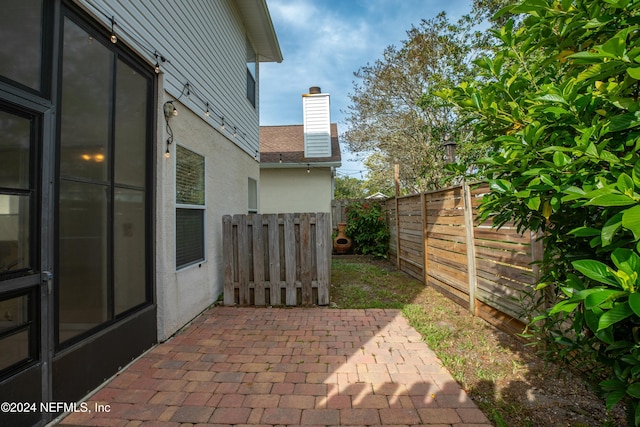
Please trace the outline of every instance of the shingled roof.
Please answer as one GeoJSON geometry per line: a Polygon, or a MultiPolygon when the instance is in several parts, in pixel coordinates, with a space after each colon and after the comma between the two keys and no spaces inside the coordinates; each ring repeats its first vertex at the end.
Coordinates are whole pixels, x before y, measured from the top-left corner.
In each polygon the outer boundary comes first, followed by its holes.
{"type": "Polygon", "coordinates": [[[332,153],[331,157],[318,157],[308,158],[304,156],[304,125],[260,126],[260,162],[263,164],[298,164],[303,163],[307,164],[322,163],[341,163],[341,157],[338,138],[337,124],[332,122],[331,127],[331,145],[332,153]]]}

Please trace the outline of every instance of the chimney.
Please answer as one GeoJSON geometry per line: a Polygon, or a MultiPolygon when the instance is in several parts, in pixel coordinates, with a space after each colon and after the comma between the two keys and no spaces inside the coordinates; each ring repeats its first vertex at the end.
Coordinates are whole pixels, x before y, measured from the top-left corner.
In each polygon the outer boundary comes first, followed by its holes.
{"type": "Polygon", "coordinates": [[[309,94],[302,94],[303,104],[304,138],[304,155],[309,158],[320,157],[331,157],[330,112],[330,95],[327,93],[322,93],[320,87],[314,86],[309,88],[309,94]]]}

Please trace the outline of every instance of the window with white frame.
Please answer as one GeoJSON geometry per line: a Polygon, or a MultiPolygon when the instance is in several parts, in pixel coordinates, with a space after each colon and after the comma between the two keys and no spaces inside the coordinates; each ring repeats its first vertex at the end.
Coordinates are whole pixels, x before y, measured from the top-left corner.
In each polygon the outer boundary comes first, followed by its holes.
{"type": "Polygon", "coordinates": [[[205,257],[205,231],[204,227],[205,209],[205,157],[179,145],[176,148],[176,268],[179,269],[203,261],[205,257]]]}
{"type": "Polygon", "coordinates": [[[258,204],[257,181],[252,178],[248,178],[248,213],[258,213],[258,204]]]}
{"type": "Polygon", "coordinates": [[[256,78],[257,64],[256,53],[248,39],[246,39],[247,73],[247,98],[255,108],[256,104],[256,78]]]}

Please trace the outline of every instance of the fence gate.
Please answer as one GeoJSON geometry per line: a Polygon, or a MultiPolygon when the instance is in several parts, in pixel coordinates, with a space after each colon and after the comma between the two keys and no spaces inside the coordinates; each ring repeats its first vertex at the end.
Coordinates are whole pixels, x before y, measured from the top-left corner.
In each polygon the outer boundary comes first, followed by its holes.
{"type": "Polygon", "coordinates": [[[224,283],[224,305],[327,305],[329,301],[329,290],[331,267],[331,221],[329,213],[304,213],[296,214],[285,214],[223,215],[224,283]]]}

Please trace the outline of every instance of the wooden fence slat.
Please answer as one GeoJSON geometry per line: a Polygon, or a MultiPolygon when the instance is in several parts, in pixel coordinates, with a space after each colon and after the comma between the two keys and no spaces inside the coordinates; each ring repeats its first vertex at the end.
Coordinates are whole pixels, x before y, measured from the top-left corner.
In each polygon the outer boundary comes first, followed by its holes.
{"type": "Polygon", "coordinates": [[[476,260],[474,238],[473,213],[471,206],[471,198],[468,184],[463,184],[465,208],[465,222],[467,245],[467,256],[469,295],[469,309],[472,314],[476,315],[476,293],[477,285],[476,264],[476,260]]]}
{"type": "Polygon", "coordinates": [[[239,304],[244,305],[249,304],[249,257],[240,254],[249,254],[249,242],[247,216],[245,215],[234,215],[234,221],[237,225],[238,243],[238,271],[239,293],[239,304]]]}
{"type": "Polygon", "coordinates": [[[277,215],[269,215],[267,220],[268,224],[269,254],[269,270],[270,292],[270,305],[280,305],[280,276],[281,272],[280,259],[280,240],[278,219],[277,215]]]}
{"type": "Polygon", "coordinates": [[[223,301],[225,305],[234,305],[234,279],[233,275],[234,255],[233,248],[227,248],[228,244],[233,242],[233,230],[232,217],[226,214],[223,218],[223,241],[225,245],[225,250],[223,250],[224,278],[223,301]]]}
{"type": "Polygon", "coordinates": [[[422,223],[422,242],[423,260],[422,277],[424,282],[428,284],[428,274],[427,274],[429,267],[429,246],[427,228],[427,211],[428,213],[426,195],[423,193],[420,198],[421,211],[422,223]]]}
{"type": "Polygon", "coordinates": [[[253,266],[254,298],[254,304],[261,306],[265,305],[265,291],[264,280],[265,276],[264,271],[264,247],[263,232],[262,215],[258,214],[254,214],[251,216],[252,220],[253,254],[253,266]]]}
{"type": "Polygon", "coordinates": [[[309,215],[308,213],[301,213],[300,218],[300,276],[302,288],[301,297],[302,295],[302,304],[308,306],[312,304],[312,259],[311,236],[311,225],[309,215]]]}
{"type": "Polygon", "coordinates": [[[327,213],[317,213],[316,234],[317,250],[316,252],[318,300],[318,305],[328,305],[329,301],[329,286],[331,271],[331,243],[331,231],[329,225],[329,219],[327,213]]]}
{"type": "Polygon", "coordinates": [[[286,293],[286,301],[283,302],[287,305],[296,305],[297,303],[295,284],[296,280],[296,252],[295,219],[293,213],[286,213],[284,216],[284,225],[285,271],[286,293]]]}

